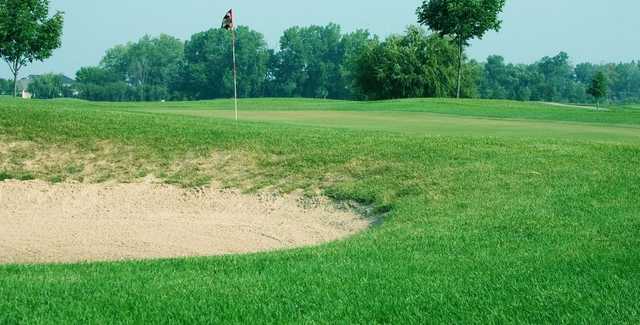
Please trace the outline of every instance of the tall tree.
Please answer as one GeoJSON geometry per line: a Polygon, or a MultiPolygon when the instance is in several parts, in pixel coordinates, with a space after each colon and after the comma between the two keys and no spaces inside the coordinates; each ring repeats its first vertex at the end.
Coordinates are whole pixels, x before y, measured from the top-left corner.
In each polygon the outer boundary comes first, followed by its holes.
{"type": "Polygon", "coordinates": [[[286,30],[280,40],[280,51],[276,55],[276,64],[274,74],[278,84],[277,88],[279,96],[294,97],[327,98],[339,98],[342,86],[337,81],[340,75],[340,67],[345,51],[341,43],[342,37],[340,25],[332,24],[324,26],[293,27],[286,30]]]}
{"type": "Polygon", "coordinates": [[[501,20],[497,17],[502,10],[505,4],[505,0],[426,0],[417,11],[419,23],[425,25],[442,36],[447,36],[452,37],[456,44],[459,52],[458,59],[458,65],[457,88],[456,96],[460,99],[461,91],[464,47],[468,45],[470,40],[477,38],[482,39],[486,32],[490,30],[499,30],[501,25],[501,20]]]}
{"type": "Polygon", "coordinates": [[[355,32],[344,34],[341,40],[341,49],[340,74],[335,76],[335,80],[331,80],[335,87],[334,99],[363,99],[363,94],[358,91],[355,74],[358,60],[362,53],[370,46],[379,43],[377,36],[373,35],[367,30],[356,30],[355,32]]]}
{"type": "Polygon", "coordinates": [[[560,52],[558,55],[551,57],[545,56],[538,62],[534,64],[534,68],[539,72],[542,77],[542,82],[537,84],[538,91],[541,96],[541,99],[547,101],[560,102],[564,99],[568,98],[575,80],[574,75],[574,69],[570,62],[568,54],[564,52],[560,52]]]}
{"type": "Polygon", "coordinates": [[[607,79],[604,73],[600,70],[594,77],[589,88],[587,89],[587,93],[595,98],[596,102],[596,107],[599,109],[600,100],[607,95],[608,91],[608,84],[607,79]]]}
{"type": "MultiPolygon", "coordinates": [[[[190,40],[186,41],[182,82],[182,91],[188,98],[197,99],[230,98],[233,94],[233,76],[231,48],[231,34],[225,30],[217,28],[193,35],[190,40]]],[[[263,35],[244,26],[239,26],[236,31],[237,35],[236,49],[238,73],[238,96],[243,97],[258,97],[263,95],[268,77],[267,68],[270,57],[270,52],[264,39],[263,35]]]]}
{"type": "Polygon", "coordinates": [[[184,50],[184,44],[180,39],[163,34],[158,37],[145,36],[136,42],[117,46],[107,51],[101,62],[101,67],[120,77],[122,81],[128,82],[138,93],[139,101],[165,99],[171,96],[172,89],[178,77],[183,60],[184,50]]]}
{"type": "Polygon", "coordinates": [[[487,62],[484,64],[483,77],[480,86],[480,92],[482,96],[486,98],[503,99],[507,98],[509,91],[510,75],[510,67],[506,65],[502,56],[492,55],[487,58],[487,62]]]}
{"type": "Polygon", "coordinates": [[[0,0],[0,57],[8,64],[13,76],[13,88],[14,96],[17,96],[17,81],[20,70],[25,66],[35,61],[42,61],[50,57],[55,49],[60,48],[63,25],[63,12],[58,12],[49,18],[49,0],[0,0]]]}

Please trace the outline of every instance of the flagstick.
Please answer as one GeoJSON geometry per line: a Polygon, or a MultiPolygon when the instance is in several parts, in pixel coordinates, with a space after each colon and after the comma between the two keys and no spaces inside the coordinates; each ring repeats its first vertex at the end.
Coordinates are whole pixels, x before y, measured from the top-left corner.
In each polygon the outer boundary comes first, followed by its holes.
{"type": "Polygon", "coordinates": [[[232,47],[233,57],[234,89],[235,113],[235,117],[236,123],[238,120],[238,105],[237,84],[237,77],[236,58],[235,47],[236,39],[236,35],[235,26],[233,26],[232,33],[232,47]]]}

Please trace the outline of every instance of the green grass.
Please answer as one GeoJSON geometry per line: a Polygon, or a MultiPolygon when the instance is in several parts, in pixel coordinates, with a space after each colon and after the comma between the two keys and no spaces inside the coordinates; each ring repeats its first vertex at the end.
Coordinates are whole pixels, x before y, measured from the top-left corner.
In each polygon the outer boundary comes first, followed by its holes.
{"type": "Polygon", "coordinates": [[[336,199],[353,199],[387,213],[382,224],[350,239],[313,248],[243,256],[71,265],[0,265],[0,323],[300,323],[637,323],[640,319],[640,127],[640,112],[632,107],[614,107],[605,112],[540,104],[493,101],[417,100],[366,103],[302,100],[243,100],[240,123],[230,120],[229,101],[186,103],[88,103],[80,101],[21,101],[0,99],[0,140],[28,143],[0,154],[0,178],[27,172],[37,178],[61,181],[82,173],[81,162],[91,163],[90,153],[109,160],[111,169],[99,179],[141,177],[150,172],[170,182],[187,186],[202,184],[234,172],[229,184],[247,189],[275,186],[283,190],[319,188],[336,199]],[[27,170],[21,163],[50,148],[73,151],[77,164],[27,170]],[[216,151],[235,156],[243,167],[236,170],[227,162],[223,174],[205,166],[216,151]]]}

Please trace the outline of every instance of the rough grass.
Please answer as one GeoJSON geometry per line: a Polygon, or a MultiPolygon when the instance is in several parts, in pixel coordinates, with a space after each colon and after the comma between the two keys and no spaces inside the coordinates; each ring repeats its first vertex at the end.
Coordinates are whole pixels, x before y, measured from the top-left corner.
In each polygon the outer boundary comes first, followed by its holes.
{"type": "Polygon", "coordinates": [[[232,187],[250,190],[256,185],[247,181],[247,175],[256,170],[256,158],[249,153],[213,150],[207,153],[183,153],[170,157],[160,156],[151,151],[140,151],[136,146],[112,143],[109,139],[81,145],[73,141],[62,144],[45,143],[34,141],[18,141],[6,136],[0,136],[0,169],[5,174],[4,178],[24,179],[26,174],[31,179],[42,179],[54,182],[81,182],[90,183],[113,182],[125,183],[148,177],[159,178],[168,183],[186,187],[197,187],[207,185],[215,181],[226,187],[232,187]]]}
{"type": "Polygon", "coordinates": [[[245,102],[245,109],[292,111],[316,110],[369,112],[382,110],[415,111],[464,117],[582,123],[603,131],[570,137],[535,137],[545,126],[522,136],[464,134],[464,123],[458,127],[462,135],[439,136],[437,128],[409,134],[385,130],[385,124],[403,125],[395,119],[377,121],[379,127],[365,129],[316,121],[313,127],[285,121],[231,123],[222,116],[200,116],[164,111],[167,105],[176,106],[166,110],[208,111],[227,102],[143,104],[84,103],[79,101],[21,102],[11,100],[0,102],[0,136],[5,142],[0,177],[7,178],[21,170],[43,180],[63,170],[66,178],[93,182],[90,163],[106,160],[112,166],[129,166],[129,175],[116,167],[114,179],[120,180],[146,173],[165,173],[163,179],[189,185],[208,181],[179,181],[200,175],[216,179],[221,174],[239,175],[234,186],[321,189],[336,199],[353,199],[390,213],[381,225],[351,239],[315,248],[246,256],[74,265],[0,266],[0,323],[217,323],[222,322],[269,323],[636,323],[640,317],[640,255],[637,249],[640,243],[640,144],[625,135],[610,135],[622,124],[638,124],[637,110],[615,107],[607,112],[552,107],[531,103],[422,100],[366,104],[358,103],[294,100],[255,100],[245,102]],[[81,157],[82,166],[65,169],[64,159],[56,160],[61,168],[24,167],[23,161],[41,161],[33,149],[5,152],[12,145],[45,149],[57,154],[81,157]],[[216,152],[250,158],[248,163],[226,160],[229,171],[217,164],[216,152]]]}

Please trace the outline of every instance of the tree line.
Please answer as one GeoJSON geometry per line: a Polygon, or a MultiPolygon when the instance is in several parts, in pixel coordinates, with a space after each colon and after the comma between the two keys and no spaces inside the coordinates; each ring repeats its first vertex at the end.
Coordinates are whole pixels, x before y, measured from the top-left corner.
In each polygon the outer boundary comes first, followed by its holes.
{"type": "MultiPolygon", "coordinates": [[[[233,93],[233,79],[230,32],[222,29],[212,29],[194,35],[185,42],[167,35],[152,38],[147,36],[136,42],[120,45],[108,50],[97,66],[81,68],[76,75],[78,94],[83,99],[116,101],[125,100],[152,101],[159,100],[199,100],[231,97],[233,93]]],[[[338,25],[330,24],[326,26],[295,27],[286,30],[280,40],[280,47],[278,51],[269,48],[262,34],[243,26],[238,27],[236,49],[238,72],[238,94],[242,97],[297,97],[353,99],[362,97],[354,85],[354,75],[356,60],[366,47],[377,39],[366,30],[343,34],[338,25]]]]}
{"type": "MultiPolygon", "coordinates": [[[[483,37],[487,31],[501,29],[500,15],[506,0],[425,0],[416,12],[419,23],[430,29],[411,25],[404,33],[383,39],[364,30],[343,34],[339,25],[296,27],[288,28],[282,36],[277,50],[269,48],[261,33],[242,26],[237,29],[237,50],[239,74],[239,96],[244,97],[299,97],[368,100],[419,97],[458,97],[548,101],[581,103],[603,99],[613,102],[640,102],[640,62],[572,65],[566,53],[544,58],[532,64],[507,64],[501,56],[491,56],[484,62],[469,60],[464,51],[470,40],[483,37]]],[[[71,84],[61,75],[47,74],[30,82],[28,90],[37,98],[76,97],[99,101],[199,100],[231,97],[233,89],[231,34],[225,29],[213,29],[193,35],[185,42],[168,35],[146,36],[135,42],[116,46],[108,50],[98,65],[81,68],[76,74],[75,83],[71,84]]],[[[62,33],[63,15],[59,11],[49,18],[49,0],[0,0],[0,56],[9,66],[13,76],[13,83],[0,79],[0,94],[15,94],[19,70],[32,62],[46,60],[59,45],[62,33]]]]}
{"type": "MultiPolygon", "coordinates": [[[[239,96],[244,97],[299,97],[368,100],[420,97],[455,97],[530,100],[583,103],[603,99],[613,102],[640,102],[640,63],[636,62],[598,65],[587,63],[572,65],[566,53],[544,58],[532,64],[507,64],[501,56],[491,56],[484,62],[469,60],[464,50],[472,39],[480,39],[490,30],[500,30],[502,22],[499,17],[506,0],[425,0],[416,11],[418,22],[427,27],[411,26],[402,34],[381,38],[364,30],[344,34],[338,24],[288,28],[282,35],[277,49],[269,48],[261,33],[242,26],[237,29],[237,54],[239,73],[239,96]]],[[[145,36],[138,41],[110,48],[96,66],[84,67],[77,71],[73,85],[61,75],[48,74],[31,81],[27,89],[37,98],[74,97],[99,101],[199,100],[231,97],[233,90],[231,34],[225,29],[213,29],[192,35],[186,43],[170,35],[145,36]]],[[[0,56],[11,68],[13,83],[0,79],[0,94],[16,94],[16,81],[20,69],[31,62],[44,60],[60,45],[63,17],[59,11],[49,18],[49,0],[0,0],[0,56]]]]}
{"type": "MultiPolygon", "coordinates": [[[[640,102],[640,62],[599,64],[583,63],[573,66],[568,55],[563,52],[551,57],[545,57],[532,64],[509,64],[500,56],[489,56],[485,62],[477,62],[462,55],[454,39],[433,34],[418,26],[410,26],[405,33],[382,39],[364,30],[343,34],[339,25],[331,24],[324,26],[294,27],[284,31],[278,51],[269,48],[261,34],[246,27],[238,27],[237,55],[239,74],[239,96],[244,97],[296,97],[369,100],[422,97],[455,97],[457,92],[457,66],[462,58],[461,97],[472,98],[503,99],[585,103],[594,100],[588,91],[596,74],[603,73],[608,87],[607,100],[613,102],[640,102]]],[[[135,42],[116,46],[108,50],[97,66],[81,68],[76,74],[76,83],[70,87],[61,82],[61,76],[45,75],[32,82],[29,89],[37,98],[48,98],[76,96],[87,100],[112,101],[200,100],[232,97],[233,89],[230,33],[220,28],[194,34],[186,43],[170,35],[146,36],[135,42]]],[[[11,92],[11,82],[0,81],[0,90],[4,95],[11,92]]]]}
{"type": "Polygon", "coordinates": [[[581,63],[577,65],[572,65],[567,53],[562,52],[552,57],[545,57],[532,64],[507,64],[501,56],[490,56],[485,63],[475,64],[478,71],[477,84],[478,96],[482,98],[584,103],[591,102],[594,96],[592,86],[594,81],[599,83],[599,87],[604,87],[605,91],[599,93],[607,95],[607,100],[614,103],[635,102],[640,102],[640,62],[595,64],[589,63],[581,63]]]}

